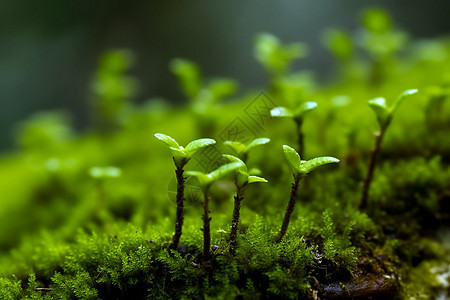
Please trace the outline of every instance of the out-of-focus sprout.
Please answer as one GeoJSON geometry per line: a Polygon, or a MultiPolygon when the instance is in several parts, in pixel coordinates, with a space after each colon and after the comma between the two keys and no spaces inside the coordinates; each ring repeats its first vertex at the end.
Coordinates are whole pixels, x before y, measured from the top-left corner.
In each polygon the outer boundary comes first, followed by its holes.
{"type": "Polygon", "coordinates": [[[199,66],[193,62],[185,59],[178,58],[171,61],[169,67],[171,71],[177,78],[184,94],[190,101],[191,107],[193,112],[196,116],[196,120],[198,125],[198,129],[201,134],[210,135],[215,127],[217,110],[216,105],[222,100],[234,94],[237,89],[237,84],[234,80],[222,78],[216,78],[207,83],[203,82],[199,66]]]}
{"type": "Polygon", "coordinates": [[[332,28],[334,29],[329,29],[325,31],[322,38],[325,45],[334,55],[339,61],[347,61],[353,57],[354,51],[354,45],[352,40],[350,34],[342,30],[336,29],[332,28]]]}
{"type": "Polygon", "coordinates": [[[203,190],[204,196],[204,200],[202,204],[203,208],[203,216],[202,214],[203,226],[202,230],[203,232],[203,245],[202,260],[206,268],[209,264],[210,256],[210,246],[211,242],[210,231],[210,223],[211,219],[209,216],[210,211],[209,208],[209,189],[212,184],[221,178],[236,171],[238,169],[244,164],[240,161],[241,162],[235,162],[223,165],[217,169],[207,174],[202,172],[196,171],[190,171],[186,172],[186,175],[196,177],[198,181],[200,186],[203,190]]]}
{"type": "Polygon", "coordinates": [[[70,126],[69,118],[64,112],[42,112],[36,114],[29,119],[21,123],[18,128],[18,144],[24,148],[30,150],[46,152],[47,153],[55,148],[55,146],[62,144],[72,136],[72,130],[70,126]]]}
{"type": "Polygon", "coordinates": [[[291,192],[290,197],[281,228],[276,239],[279,243],[286,234],[292,213],[293,213],[298,196],[299,185],[302,178],[316,168],[320,166],[332,163],[338,163],[339,159],[332,157],[319,157],[311,159],[307,161],[301,159],[301,157],[294,149],[287,145],[283,145],[283,152],[286,160],[293,174],[294,180],[292,184],[291,192]]]}
{"type": "Polygon", "coordinates": [[[282,45],[278,38],[271,34],[263,33],[256,36],[255,47],[255,57],[267,71],[271,77],[273,82],[282,77],[288,74],[292,62],[296,59],[304,57],[308,54],[308,49],[305,43],[293,43],[286,45],[282,45]]]}
{"type": "Polygon", "coordinates": [[[375,85],[382,83],[385,79],[386,75],[395,65],[394,55],[405,46],[408,40],[408,36],[405,32],[394,29],[392,25],[392,21],[387,11],[379,8],[365,10],[361,16],[361,22],[364,28],[359,32],[358,39],[359,45],[368,52],[372,60],[372,68],[370,82],[375,85]]]}
{"type": "Polygon", "coordinates": [[[305,115],[317,107],[317,103],[310,101],[311,102],[306,102],[300,105],[295,109],[291,109],[284,107],[277,107],[273,108],[270,112],[272,117],[280,117],[291,118],[295,122],[297,131],[298,143],[298,150],[299,154],[303,157],[305,152],[304,149],[304,136],[302,128],[304,120],[305,115]]]}
{"type": "Polygon", "coordinates": [[[445,79],[444,78],[444,83],[440,85],[427,87],[423,92],[428,99],[428,103],[426,109],[426,121],[429,127],[434,127],[439,128],[443,121],[444,123],[445,117],[443,113],[445,111],[444,106],[445,102],[450,96],[450,75],[449,73],[445,79]]]}
{"type": "Polygon", "coordinates": [[[176,140],[164,134],[156,133],[154,136],[168,147],[172,154],[176,169],[175,171],[177,180],[177,193],[176,198],[177,208],[176,213],[175,232],[173,236],[172,242],[169,247],[171,249],[177,249],[182,232],[183,221],[184,219],[183,215],[185,198],[184,194],[185,186],[184,167],[195,153],[201,149],[212,145],[216,143],[216,141],[208,138],[195,140],[191,142],[185,147],[180,146],[176,140]]]}
{"type": "Polygon", "coordinates": [[[96,210],[100,215],[101,218],[105,219],[109,218],[108,214],[104,209],[106,205],[106,198],[104,185],[104,181],[110,179],[115,178],[119,178],[122,174],[121,169],[113,166],[107,166],[105,167],[93,167],[89,169],[89,175],[95,180],[97,192],[98,201],[97,205],[96,210]]]}
{"type": "Polygon", "coordinates": [[[134,56],[132,52],[128,50],[116,50],[108,51],[100,58],[99,67],[92,83],[93,99],[93,103],[96,113],[96,120],[97,125],[101,131],[109,131],[118,127],[121,123],[127,108],[128,102],[132,97],[136,95],[138,88],[138,84],[135,78],[125,75],[125,73],[134,65],[134,56]]]}
{"type": "Polygon", "coordinates": [[[375,145],[371,152],[367,173],[365,178],[363,182],[362,193],[360,204],[360,209],[365,209],[367,206],[370,186],[373,176],[379,154],[381,149],[382,141],[387,129],[391,122],[395,112],[404,99],[411,95],[415,94],[419,91],[416,89],[412,89],[406,91],[399,95],[392,105],[389,107],[387,106],[385,98],[381,98],[381,97],[369,100],[369,105],[375,113],[380,129],[381,130],[375,133],[376,138],[375,141],[375,145]]]}
{"type": "Polygon", "coordinates": [[[244,162],[247,162],[249,152],[256,147],[266,144],[270,142],[270,139],[266,138],[256,138],[248,144],[246,146],[245,144],[238,141],[225,141],[224,144],[234,151],[237,156],[244,162]]]}
{"type": "Polygon", "coordinates": [[[243,161],[236,157],[232,155],[224,155],[230,162],[234,162],[241,163],[241,167],[235,170],[235,176],[236,194],[234,197],[234,207],[233,211],[230,235],[230,250],[233,254],[236,247],[236,243],[237,231],[239,222],[241,202],[243,201],[244,197],[245,189],[248,184],[255,183],[264,183],[269,182],[264,178],[257,176],[250,175],[250,171],[248,170],[246,165],[243,161]]]}

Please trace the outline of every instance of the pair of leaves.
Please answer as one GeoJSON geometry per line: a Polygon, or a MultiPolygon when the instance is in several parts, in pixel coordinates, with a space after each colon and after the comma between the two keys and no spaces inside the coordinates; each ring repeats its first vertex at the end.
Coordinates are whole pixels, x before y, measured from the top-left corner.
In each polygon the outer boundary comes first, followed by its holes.
{"type": "Polygon", "coordinates": [[[224,144],[231,148],[234,151],[239,155],[246,155],[249,151],[255,147],[266,144],[271,141],[270,140],[269,138],[256,138],[247,145],[244,144],[238,141],[225,141],[224,144]]]}
{"type": "Polygon", "coordinates": [[[109,166],[107,167],[93,167],[89,169],[89,172],[90,176],[96,179],[115,178],[117,178],[121,176],[121,169],[116,167],[109,166]]]}
{"type": "Polygon", "coordinates": [[[190,99],[204,103],[216,102],[235,93],[237,88],[237,84],[234,80],[222,78],[219,78],[212,81],[205,87],[202,82],[201,72],[199,66],[193,62],[185,59],[178,58],[171,61],[169,67],[172,72],[177,78],[184,93],[190,99]]]}
{"type": "Polygon", "coordinates": [[[236,157],[232,155],[222,155],[226,158],[231,162],[234,163],[239,163],[242,165],[235,171],[236,173],[236,183],[238,187],[242,187],[248,184],[260,182],[268,182],[266,179],[261,177],[257,176],[250,175],[248,169],[246,165],[243,161],[236,157]]]}
{"type": "Polygon", "coordinates": [[[398,96],[394,103],[389,107],[387,106],[385,98],[380,97],[370,100],[369,101],[369,105],[375,113],[380,127],[386,127],[391,120],[393,115],[405,98],[418,92],[418,89],[410,89],[412,90],[407,90],[398,96]]]}
{"type": "Polygon", "coordinates": [[[176,140],[169,136],[161,133],[156,133],[154,136],[168,146],[178,166],[183,166],[196,152],[202,148],[215,144],[216,140],[207,138],[195,140],[191,142],[185,147],[180,146],[176,140]]]}
{"type": "Polygon", "coordinates": [[[217,169],[208,174],[198,171],[190,171],[186,172],[187,177],[188,176],[192,176],[196,177],[199,182],[200,186],[204,188],[209,186],[216,181],[221,178],[236,171],[244,165],[242,161],[240,162],[234,162],[227,164],[223,165],[217,169]]]}
{"type": "Polygon", "coordinates": [[[286,117],[301,121],[306,113],[310,112],[311,111],[317,107],[317,103],[312,101],[310,101],[302,104],[294,110],[289,109],[285,107],[277,107],[273,108],[270,112],[272,117],[286,117]]]}
{"type": "Polygon", "coordinates": [[[283,149],[284,155],[288,164],[295,176],[304,175],[310,172],[316,168],[320,166],[332,163],[337,163],[341,160],[333,157],[319,157],[311,159],[307,161],[301,160],[300,156],[294,149],[287,145],[283,145],[283,149]]]}
{"type": "Polygon", "coordinates": [[[302,43],[294,43],[287,45],[282,45],[276,36],[266,33],[261,34],[256,37],[255,53],[256,59],[270,72],[275,75],[282,75],[286,73],[294,60],[306,56],[308,52],[308,47],[302,43]]]}

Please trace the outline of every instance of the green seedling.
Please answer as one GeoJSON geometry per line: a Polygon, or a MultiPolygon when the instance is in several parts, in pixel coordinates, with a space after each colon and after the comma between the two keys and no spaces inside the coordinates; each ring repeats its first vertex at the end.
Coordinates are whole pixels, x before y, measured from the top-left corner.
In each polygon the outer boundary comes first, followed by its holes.
{"type": "Polygon", "coordinates": [[[185,185],[184,168],[194,154],[201,149],[205,147],[210,146],[216,143],[216,141],[208,138],[195,140],[191,142],[185,147],[180,146],[177,141],[169,136],[157,132],[154,136],[168,146],[170,151],[171,151],[176,168],[177,189],[176,200],[177,208],[176,213],[175,232],[173,236],[172,242],[169,247],[171,249],[177,249],[182,232],[183,221],[184,219],[183,214],[185,197],[184,195],[185,185]]]}
{"type": "Polygon", "coordinates": [[[294,43],[286,45],[282,45],[278,38],[268,33],[262,33],[257,36],[255,44],[255,57],[263,66],[268,72],[274,81],[284,76],[288,73],[290,66],[295,59],[305,57],[308,53],[308,49],[306,45],[302,43],[294,43]]]}
{"type": "Polygon", "coordinates": [[[220,101],[236,92],[237,88],[237,84],[234,80],[222,78],[217,78],[205,83],[203,82],[200,69],[198,65],[188,60],[179,58],[171,60],[169,67],[171,71],[177,78],[180,84],[182,90],[185,95],[190,101],[190,105],[193,112],[197,116],[196,120],[198,123],[198,130],[208,136],[214,129],[216,124],[218,111],[217,110],[217,105],[220,101]]]}
{"type": "Polygon", "coordinates": [[[248,157],[248,153],[253,149],[258,146],[266,144],[270,142],[270,138],[256,138],[247,145],[244,144],[238,141],[225,141],[224,144],[225,145],[232,149],[236,154],[243,162],[247,162],[248,157]]]}
{"type": "Polygon", "coordinates": [[[238,158],[232,155],[222,155],[226,158],[231,162],[236,163],[241,163],[241,167],[235,171],[235,183],[237,192],[234,198],[234,206],[232,218],[230,237],[230,249],[233,254],[236,246],[236,238],[240,215],[240,210],[241,202],[243,201],[245,189],[248,184],[261,182],[264,183],[268,182],[265,178],[249,175],[250,172],[244,162],[238,158]]]}
{"type": "MultiPolygon", "coordinates": [[[[97,192],[98,201],[96,211],[102,213],[106,212],[102,210],[106,205],[106,198],[104,184],[105,180],[115,178],[119,178],[122,174],[121,169],[116,167],[110,166],[105,167],[93,167],[89,169],[89,175],[95,180],[97,192]]],[[[106,218],[109,216],[101,215],[101,216],[106,218]]]]}
{"type": "Polygon", "coordinates": [[[372,181],[374,172],[379,154],[381,149],[382,141],[387,129],[391,122],[395,112],[398,108],[405,98],[418,92],[418,89],[410,89],[412,90],[407,90],[398,96],[394,103],[389,107],[387,106],[385,98],[381,98],[381,97],[373,99],[368,102],[369,105],[375,113],[378,124],[379,124],[380,130],[375,133],[375,143],[374,147],[371,151],[368,170],[365,178],[363,182],[362,193],[360,204],[360,208],[363,209],[367,208],[370,185],[372,181]]]}
{"type": "Polygon", "coordinates": [[[301,157],[294,149],[287,145],[283,145],[283,152],[286,160],[293,174],[294,180],[292,184],[291,192],[290,197],[281,228],[277,237],[277,242],[280,242],[284,236],[286,234],[292,213],[293,213],[298,196],[299,185],[302,178],[316,168],[320,166],[332,163],[337,163],[341,160],[333,157],[319,157],[311,159],[307,161],[301,159],[301,157]]]}
{"type": "Polygon", "coordinates": [[[189,177],[190,176],[196,177],[198,181],[200,186],[203,190],[204,195],[204,200],[202,204],[203,208],[203,216],[202,214],[203,226],[202,230],[203,232],[203,244],[202,259],[205,265],[207,265],[210,259],[210,246],[211,242],[210,231],[210,222],[211,218],[209,216],[210,211],[209,208],[209,189],[212,184],[218,180],[226,175],[234,172],[240,168],[244,165],[242,161],[238,161],[223,165],[210,173],[206,174],[202,172],[196,171],[190,171],[186,173],[189,177]]]}
{"type": "Polygon", "coordinates": [[[297,131],[298,143],[298,151],[300,156],[303,157],[305,152],[304,149],[304,136],[302,128],[304,120],[305,115],[317,107],[317,102],[306,102],[302,104],[294,110],[284,107],[277,107],[273,108],[270,112],[272,117],[278,117],[291,118],[295,122],[297,131]]]}
{"type": "Polygon", "coordinates": [[[138,84],[135,78],[126,75],[126,72],[134,65],[134,58],[133,53],[127,50],[115,50],[107,52],[101,57],[98,70],[92,83],[93,101],[93,105],[96,111],[96,124],[101,131],[109,131],[119,126],[122,121],[124,115],[129,104],[128,102],[132,97],[136,95],[138,88],[138,84]]]}

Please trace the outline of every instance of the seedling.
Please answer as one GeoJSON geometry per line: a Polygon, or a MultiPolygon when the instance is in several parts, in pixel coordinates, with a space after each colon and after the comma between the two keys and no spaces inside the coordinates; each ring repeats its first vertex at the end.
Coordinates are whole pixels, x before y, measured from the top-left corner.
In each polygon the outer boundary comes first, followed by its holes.
{"type": "Polygon", "coordinates": [[[119,126],[128,105],[127,101],[136,94],[138,87],[136,79],[125,74],[133,65],[134,61],[134,57],[132,52],[125,50],[114,50],[106,53],[100,59],[98,71],[92,83],[93,99],[93,105],[96,110],[96,122],[100,130],[105,131],[109,131],[119,126]]]}
{"type": "Polygon", "coordinates": [[[207,265],[210,259],[210,246],[211,242],[210,231],[210,222],[211,218],[209,216],[209,189],[212,184],[219,179],[228,174],[232,173],[243,166],[242,160],[239,162],[235,162],[223,165],[217,169],[208,174],[202,172],[196,171],[190,171],[186,173],[189,176],[193,176],[197,178],[200,186],[203,190],[204,196],[204,200],[202,204],[204,212],[202,216],[203,224],[203,244],[202,259],[205,265],[207,265]]]}
{"type": "Polygon", "coordinates": [[[301,159],[301,157],[294,149],[287,145],[283,145],[283,150],[285,158],[293,174],[294,180],[292,184],[291,192],[290,197],[283,221],[281,228],[277,237],[277,242],[280,242],[286,233],[287,231],[291,216],[294,210],[295,204],[298,197],[299,184],[302,178],[316,168],[320,166],[332,163],[337,163],[341,160],[333,157],[319,157],[311,159],[307,161],[301,159]]]}
{"type": "Polygon", "coordinates": [[[225,141],[224,144],[231,148],[236,154],[244,163],[247,162],[248,157],[248,153],[253,149],[258,146],[266,144],[271,140],[267,138],[256,138],[247,145],[244,144],[238,141],[225,141]]]}
{"type": "MultiPolygon", "coordinates": [[[[105,194],[104,181],[108,179],[115,178],[119,178],[122,173],[121,169],[116,167],[110,166],[105,167],[93,167],[89,169],[89,175],[95,180],[98,200],[96,212],[97,211],[105,213],[103,210],[106,204],[106,198],[105,194]]],[[[106,215],[100,215],[104,217],[106,215]]]]}
{"type": "Polygon", "coordinates": [[[208,136],[213,131],[216,124],[218,111],[217,110],[217,103],[223,99],[235,93],[237,88],[237,84],[234,80],[222,78],[217,78],[205,83],[203,82],[200,69],[198,65],[188,60],[179,58],[171,60],[169,67],[171,71],[177,78],[180,84],[182,90],[186,96],[190,101],[192,111],[197,116],[196,120],[198,123],[198,130],[208,136]]]}
{"type": "Polygon", "coordinates": [[[248,184],[262,182],[264,183],[269,182],[264,178],[250,175],[246,165],[243,161],[236,157],[231,155],[223,155],[232,162],[237,163],[241,163],[241,167],[236,170],[235,181],[236,189],[237,191],[234,197],[234,206],[232,218],[232,222],[230,236],[230,249],[233,254],[236,246],[236,238],[240,215],[240,207],[244,197],[245,188],[248,184]]]}
{"type": "Polygon", "coordinates": [[[276,107],[272,109],[270,113],[272,117],[281,117],[290,118],[296,123],[298,142],[298,151],[300,156],[303,157],[305,152],[304,149],[304,136],[302,128],[305,115],[317,107],[317,102],[305,102],[298,107],[294,110],[289,109],[285,107],[276,107]]]}
{"type": "Polygon", "coordinates": [[[255,57],[271,75],[273,81],[282,77],[288,73],[290,66],[295,59],[305,57],[308,53],[308,49],[306,45],[302,43],[294,43],[286,45],[282,45],[278,38],[268,33],[264,33],[257,36],[255,46],[255,57]]]}
{"type": "Polygon", "coordinates": [[[410,89],[412,90],[407,90],[398,96],[394,102],[389,108],[386,104],[385,98],[379,97],[368,101],[369,105],[375,113],[380,129],[379,131],[375,132],[375,143],[374,147],[371,151],[368,170],[365,178],[363,182],[362,193],[360,204],[360,208],[364,209],[367,207],[370,185],[373,178],[373,174],[375,169],[378,157],[381,149],[382,141],[387,129],[391,122],[395,112],[406,97],[414,94],[419,91],[416,89],[410,89]]]}
{"type": "Polygon", "coordinates": [[[216,141],[208,138],[195,140],[189,143],[185,148],[179,145],[176,140],[166,135],[157,132],[154,136],[168,146],[170,151],[171,151],[176,168],[177,190],[176,200],[177,208],[176,213],[175,232],[173,236],[172,242],[169,247],[171,249],[177,249],[182,232],[183,221],[184,219],[183,214],[185,197],[184,194],[185,187],[184,166],[188,163],[190,159],[198,150],[216,143],[216,141]]]}

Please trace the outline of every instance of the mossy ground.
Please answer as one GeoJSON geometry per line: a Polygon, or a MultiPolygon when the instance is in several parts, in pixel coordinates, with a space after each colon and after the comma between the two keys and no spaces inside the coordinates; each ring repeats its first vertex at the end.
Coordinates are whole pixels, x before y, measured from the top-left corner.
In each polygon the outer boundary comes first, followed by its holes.
{"type": "MultiPolygon", "coordinates": [[[[271,77],[271,85],[263,92],[248,92],[219,103],[211,103],[202,98],[183,108],[173,107],[156,100],[137,107],[125,101],[131,94],[125,88],[101,94],[103,123],[85,133],[74,133],[64,115],[57,113],[40,114],[23,123],[18,138],[20,149],[3,157],[0,163],[0,250],[0,299],[108,299],[219,298],[226,299],[343,297],[417,299],[433,298],[443,291],[438,278],[445,275],[450,248],[437,233],[448,230],[450,211],[450,138],[450,104],[444,93],[443,101],[436,100],[446,88],[450,59],[450,44],[446,39],[430,41],[430,45],[411,43],[380,61],[361,59],[355,55],[342,64],[338,79],[329,84],[318,83],[305,74],[295,75],[288,73],[271,77]],[[174,166],[169,153],[152,135],[156,132],[163,132],[175,137],[183,144],[195,138],[212,137],[218,141],[216,149],[220,154],[227,151],[221,142],[230,138],[228,128],[238,120],[247,128],[244,138],[263,135],[272,141],[249,154],[248,167],[258,167],[269,183],[248,187],[242,206],[236,253],[230,255],[228,239],[235,189],[231,178],[220,181],[211,189],[212,267],[205,269],[201,263],[202,243],[200,200],[193,182],[188,183],[183,233],[178,251],[167,251],[172,236],[176,208],[173,194],[174,166]],[[292,121],[267,118],[267,110],[256,118],[249,112],[266,104],[287,105],[312,99],[318,102],[319,107],[304,119],[305,158],[328,155],[340,158],[342,163],[313,172],[302,181],[299,199],[286,236],[280,244],[275,242],[289,194],[292,177],[283,157],[281,144],[296,144],[295,126],[292,121]],[[420,92],[406,101],[396,115],[387,133],[371,189],[368,210],[358,210],[363,178],[377,125],[366,101],[376,96],[384,96],[390,101],[407,88],[418,88],[420,92]],[[88,176],[89,167],[108,165],[121,168],[123,176],[99,181],[88,176]],[[448,54],[438,60],[426,54],[437,49],[448,54]]],[[[193,170],[211,168],[217,160],[199,153],[186,168],[193,170]]],[[[128,86],[120,80],[124,74],[109,74],[118,86],[128,86]]],[[[202,93],[228,94],[202,87],[202,93]]]]}

